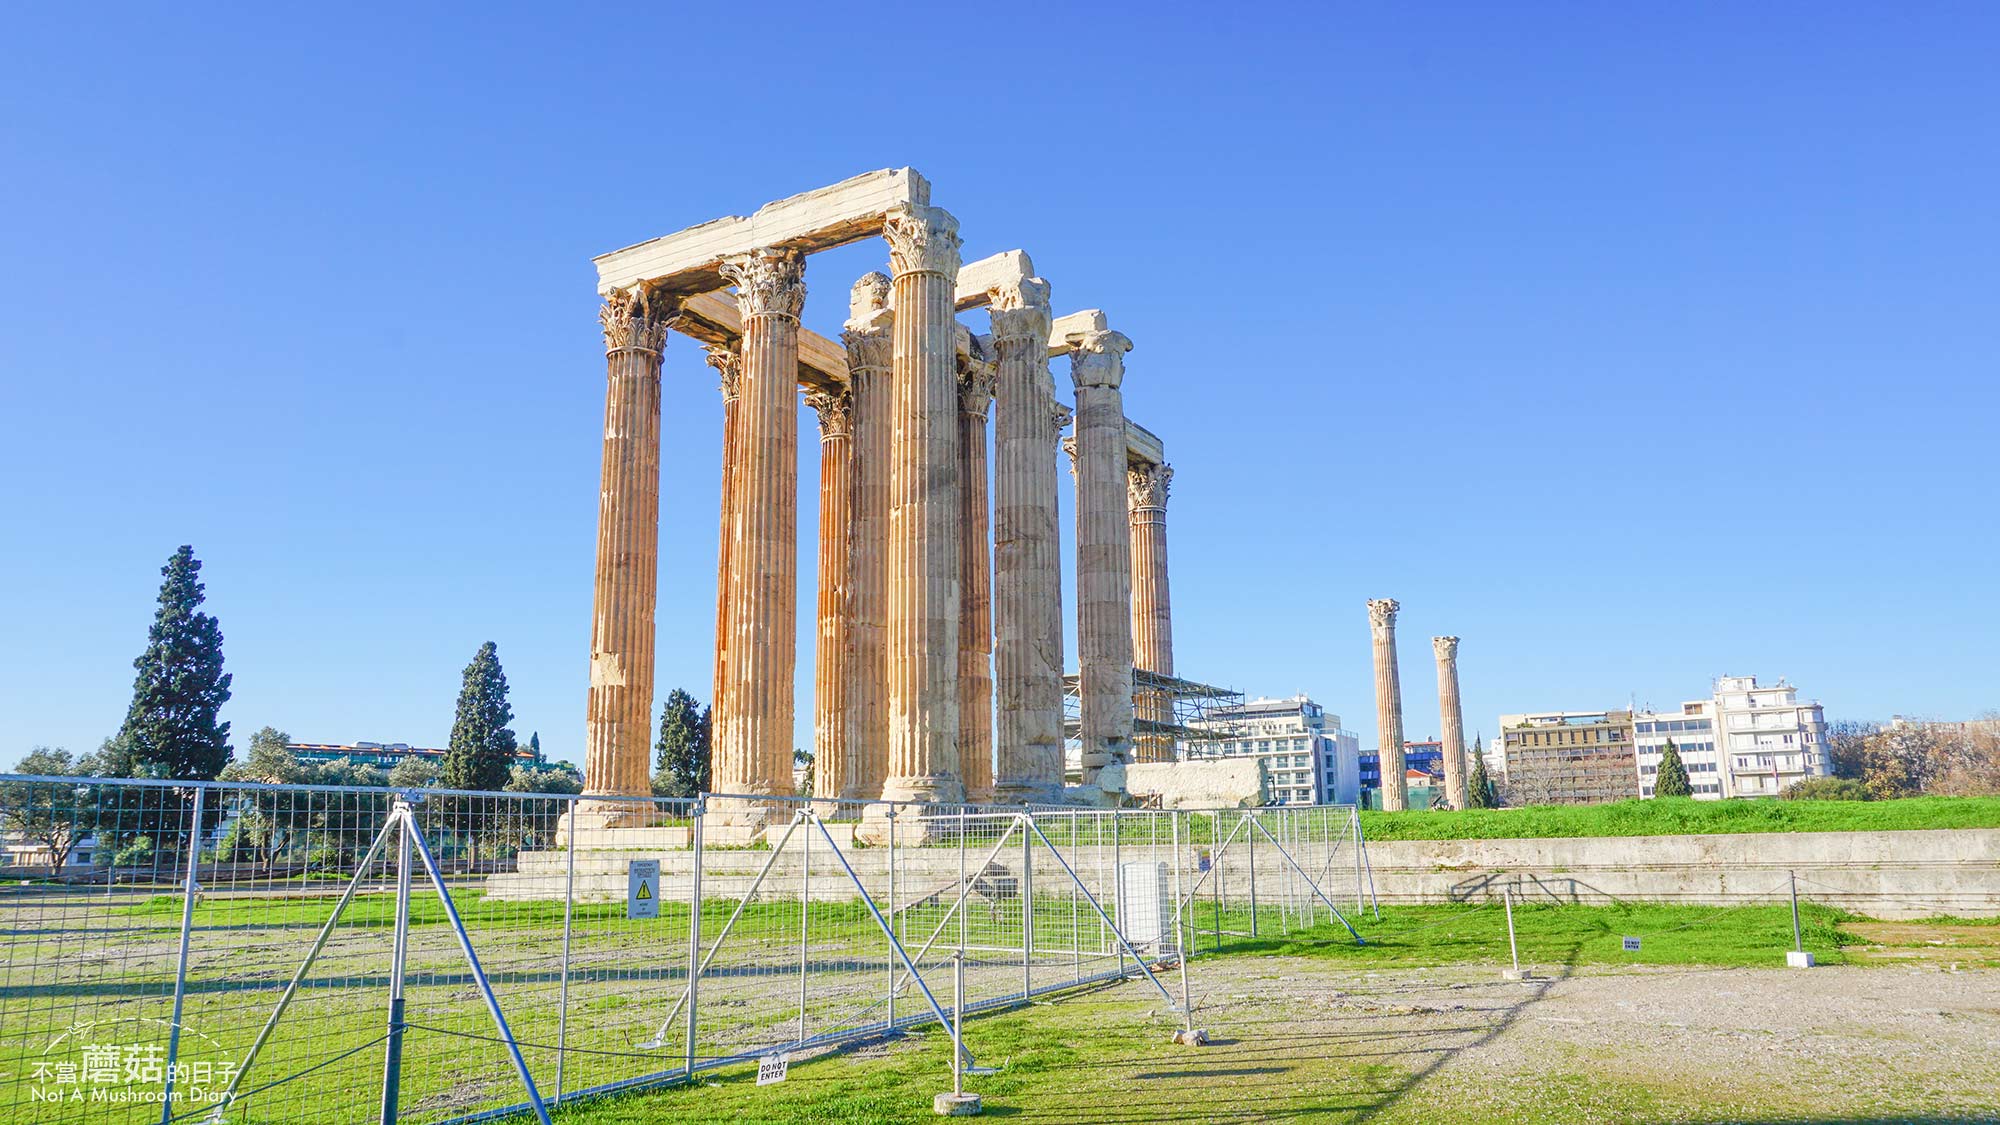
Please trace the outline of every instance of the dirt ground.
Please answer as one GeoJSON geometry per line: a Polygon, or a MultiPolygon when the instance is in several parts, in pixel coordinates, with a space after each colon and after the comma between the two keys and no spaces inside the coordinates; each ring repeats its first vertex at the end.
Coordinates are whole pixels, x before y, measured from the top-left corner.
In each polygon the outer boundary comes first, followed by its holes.
{"type": "Polygon", "coordinates": [[[1182,1067],[1114,1067],[1115,1099],[1020,1105],[1021,1118],[1084,1122],[1326,1120],[1397,1122],[1783,1122],[2000,1121],[2000,970],[1963,970],[1926,958],[1905,965],[1811,969],[1588,969],[1509,984],[1482,967],[1344,972],[1317,959],[1227,958],[1205,964],[1201,1021],[1218,1041],[1182,1067]],[[1210,1097],[1194,1096],[1180,1081],[1189,1078],[1210,1097]]]}

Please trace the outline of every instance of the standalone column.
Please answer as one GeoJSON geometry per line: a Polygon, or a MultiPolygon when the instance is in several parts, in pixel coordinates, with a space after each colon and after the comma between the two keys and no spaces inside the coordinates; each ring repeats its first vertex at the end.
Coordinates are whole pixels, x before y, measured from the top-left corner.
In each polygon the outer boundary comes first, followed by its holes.
{"type": "Polygon", "coordinates": [[[987,433],[988,410],[995,392],[996,369],[990,358],[981,353],[975,339],[974,354],[961,374],[958,448],[962,509],[960,524],[961,609],[959,643],[959,762],[968,801],[990,801],[993,791],[993,725],[991,535],[989,509],[987,433]]]}
{"type": "Polygon", "coordinates": [[[1467,808],[1466,766],[1457,660],[1459,638],[1455,636],[1433,637],[1439,687],[1443,771],[1447,802],[1453,810],[1467,808]]]}
{"type": "Polygon", "coordinates": [[[1131,551],[1125,476],[1127,441],[1121,389],[1124,353],[1132,348],[1129,339],[1115,331],[1090,331],[1071,353],[1076,400],[1075,465],[1076,469],[1079,662],[1081,675],[1081,760],[1083,784],[1115,793],[1124,791],[1124,767],[1131,759],[1134,716],[1131,551]]]}
{"type": "Polygon", "coordinates": [[[889,674],[890,774],[883,797],[896,800],[955,802],[964,798],[958,758],[959,529],[960,509],[957,456],[958,408],[953,291],[960,260],[956,220],[939,208],[912,205],[889,215],[883,232],[890,245],[896,315],[893,334],[887,645],[889,674]]]}
{"type": "Polygon", "coordinates": [[[1053,800],[1063,785],[1062,676],[1064,670],[1056,445],[1061,431],[1046,357],[1051,319],[1048,283],[1038,278],[996,291],[991,309],[992,335],[997,356],[994,582],[995,660],[997,699],[997,773],[994,798],[1008,803],[1053,800]]]}
{"type": "Polygon", "coordinates": [[[1396,811],[1405,809],[1407,804],[1402,706],[1395,643],[1395,618],[1400,605],[1395,599],[1370,599],[1367,604],[1371,627],[1378,725],[1381,808],[1396,811]]]}
{"type": "MultiPolygon", "coordinates": [[[[743,324],[743,364],[737,422],[737,450],[731,492],[736,509],[729,565],[728,644],[721,723],[715,727],[712,784],[718,794],[790,795],[796,652],[798,413],[797,409],[798,319],[804,298],[803,259],[795,253],[765,250],[725,261],[721,274],[735,286],[743,324]]],[[[725,818],[758,822],[765,810],[752,806],[720,810],[725,818]]]]}
{"type": "MultiPolygon", "coordinates": [[[[1164,463],[1133,463],[1127,471],[1133,585],[1131,617],[1135,666],[1168,677],[1174,673],[1166,533],[1166,508],[1173,469],[1164,463]]],[[[1158,730],[1173,721],[1172,696],[1154,689],[1141,694],[1140,715],[1155,731],[1138,737],[1138,761],[1173,761],[1175,746],[1173,737],[1158,730]]]]}
{"type": "MultiPolygon", "coordinates": [[[[636,289],[610,293],[600,314],[606,348],[608,376],[595,579],[585,755],[586,794],[640,797],[649,794],[650,719],[653,691],[660,471],[660,367],[666,333],[677,306],[636,289]]],[[[586,802],[579,810],[585,823],[612,824],[643,821],[644,805],[586,802]]]]}
{"type": "Polygon", "coordinates": [[[732,493],[737,443],[736,408],[740,390],[741,354],[736,345],[710,345],[707,349],[707,362],[718,372],[723,402],[722,462],[719,510],[720,522],[718,554],[714,672],[710,704],[711,724],[724,722],[723,696],[730,631],[728,622],[730,557],[734,534],[735,506],[732,493]]]}
{"type": "Polygon", "coordinates": [[[850,317],[843,331],[852,404],[852,507],[847,588],[849,674],[847,692],[848,782],[840,795],[847,800],[880,799],[888,773],[888,692],[886,642],[890,446],[893,426],[889,377],[893,315],[888,306],[891,279],[880,273],[869,273],[856,282],[851,294],[850,317]]]}
{"type": "Polygon", "coordinates": [[[813,393],[806,398],[818,415],[822,446],[820,485],[818,580],[818,638],[815,650],[815,749],[813,796],[836,799],[851,788],[846,721],[846,686],[849,674],[847,629],[846,584],[851,526],[851,398],[847,391],[813,393]]]}

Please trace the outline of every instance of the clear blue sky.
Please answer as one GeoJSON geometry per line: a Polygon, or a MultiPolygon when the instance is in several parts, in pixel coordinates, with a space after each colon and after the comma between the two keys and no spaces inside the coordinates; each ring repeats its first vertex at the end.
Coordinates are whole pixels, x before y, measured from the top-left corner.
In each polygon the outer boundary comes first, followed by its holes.
{"type": "MultiPolygon", "coordinates": [[[[1430,635],[1460,634],[1467,724],[1490,734],[1500,711],[1678,702],[1721,673],[1789,676],[1837,717],[1957,716],[1996,707],[2000,233],[2000,18],[1990,6],[1691,5],[1642,13],[1606,5],[1328,6],[934,7],[918,17],[851,4],[431,9],[14,9],[0,47],[0,537],[0,763],[39,743],[90,749],[120,723],[165,558],[194,543],[226,636],[238,745],[266,722],[306,740],[443,742],[461,670],[482,640],[498,642],[520,719],[558,757],[580,758],[604,379],[592,255],[880,166],[915,166],[962,224],[968,259],[1020,246],[1052,282],[1058,311],[1101,306],[1136,342],[1125,382],[1130,413],[1163,436],[1178,472],[1169,519],[1181,671],[1265,695],[1310,691],[1374,744],[1365,598],[1399,597],[1408,732],[1437,729],[1430,635]]],[[[698,348],[682,339],[667,356],[659,684],[708,691],[720,402],[698,348]]],[[[836,332],[850,281],[886,256],[873,242],[812,259],[807,326],[836,332]]],[[[809,746],[812,546],[802,544],[800,744],[809,746]]],[[[802,464],[802,527],[815,527],[817,449],[802,464]]]]}

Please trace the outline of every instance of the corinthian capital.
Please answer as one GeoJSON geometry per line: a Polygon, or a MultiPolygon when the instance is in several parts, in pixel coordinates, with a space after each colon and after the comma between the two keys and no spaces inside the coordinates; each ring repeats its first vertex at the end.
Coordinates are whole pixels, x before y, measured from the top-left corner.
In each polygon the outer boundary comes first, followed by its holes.
{"type": "Polygon", "coordinates": [[[995,346],[1006,346],[1024,342],[1039,349],[1046,347],[1052,319],[1048,283],[1042,278],[1027,278],[1016,282],[997,286],[991,290],[990,316],[995,346]]]}
{"type": "Polygon", "coordinates": [[[1075,436],[1061,438],[1060,443],[1061,448],[1068,457],[1073,477],[1078,471],[1078,448],[1075,436]]]}
{"type": "Polygon", "coordinates": [[[1146,510],[1164,510],[1167,505],[1173,473],[1172,466],[1162,463],[1140,463],[1128,465],[1128,494],[1129,506],[1133,511],[1146,510]]]}
{"type": "Polygon", "coordinates": [[[1052,424],[1057,434],[1069,427],[1073,420],[1075,413],[1073,409],[1058,402],[1051,401],[1050,408],[1052,424]]]}
{"type": "Polygon", "coordinates": [[[805,403],[817,413],[823,442],[851,434],[852,396],[845,391],[837,392],[816,391],[805,394],[805,403]]]}
{"type": "Polygon", "coordinates": [[[961,408],[964,413],[975,416],[983,422],[986,418],[997,384],[997,364],[975,357],[964,365],[959,374],[959,391],[961,408]]]}
{"type": "Polygon", "coordinates": [[[793,251],[766,248],[727,259],[720,266],[721,276],[737,288],[737,304],[744,318],[775,315],[797,320],[801,312],[805,295],[803,255],[793,251]]]}
{"type": "Polygon", "coordinates": [[[1118,388],[1122,381],[1125,353],[1133,348],[1132,342],[1123,334],[1114,330],[1093,330],[1086,333],[1071,349],[1073,382],[1077,388],[1092,387],[1118,388]]]}
{"type": "Polygon", "coordinates": [[[706,363],[717,371],[725,404],[736,400],[740,391],[742,355],[739,346],[723,344],[711,344],[706,347],[706,363]]]}
{"type": "Polygon", "coordinates": [[[1435,656],[1440,663],[1456,662],[1459,638],[1455,636],[1437,636],[1432,638],[1435,656]]]}
{"type": "Polygon", "coordinates": [[[1399,602],[1392,598],[1369,599],[1367,603],[1371,627],[1377,630],[1393,629],[1396,615],[1400,609],[1399,602]]]}
{"type": "Polygon", "coordinates": [[[681,305],[678,299],[649,295],[641,285],[630,288],[614,290],[606,296],[599,317],[604,336],[607,355],[628,350],[644,352],[657,357],[663,352],[667,331],[679,314],[681,305]]]}
{"type": "Polygon", "coordinates": [[[885,218],[883,234],[890,247],[892,272],[898,277],[912,273],[933,273],[954,279],[961,263],[957,220],[943,209],[921,205],[907,205],[890,212],[885,218]]]}

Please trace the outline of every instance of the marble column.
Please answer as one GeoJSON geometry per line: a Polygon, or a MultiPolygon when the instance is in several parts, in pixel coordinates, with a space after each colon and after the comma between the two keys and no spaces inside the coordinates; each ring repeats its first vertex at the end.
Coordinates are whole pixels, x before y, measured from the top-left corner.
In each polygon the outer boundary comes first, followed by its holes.
{"type": "Polygon", "coordinates": [[[1132,344],[1121,332],[1098,330],[1087,333],[1071,353],[1076,402],[1074,449],[1077,502],[1078,633],[1081,680],[1081,760],[1083,784],[1115,793],[1124,791],[1124,766],[1131,761],[1133,721],[1132,559],[1126,483],[1127,443],[1121,388],[1125,354],[1132,344]]]}
{"type": "MultiPolygon", "coordinates": [[[[804,299],[803,257],[795,252],[764,250],[726,260],[720,272],[735,287],[743,324],[742,363],[732,494],[735,511],[729,562],[728,647],[720,722],[713,730],[712,788],[723,795],[791,795],[797,600],[798,319],[804,299]]],[[[750,806],[721,809],[724,820],[760,821],[766,810],[750,806]]]]}
{"type": "Polygon", "coordinates": [[[851,396],[846,390],[808,394],[806,400],[818,416],[821,438],[818,576],[818,630],[815,658],[813,796],[837,799],[852,788],[848,756],[846,687],[849,673],[848,656],[846,586],[852,513],[851,396]]]}
{"type": "MultiPolygon", "coordinates": [[[[1132,463],[1127,471],[1132,569],[1132,629],[1135,667],[1166,676],[1174,675],[1166,529],[1166,508],[1173,472],[1169,464],[1132,463]]],[[[1172,695],[1156,690],[1143,692],[1139,701],[1139,716],[1156,727],[1172,723],[1172,695]]],[[[1138,738],[1137,760],[1147,762],[1174,761],[1176,743],[1171,735],[1141,733],[1138,738]]]]}
{"type": "Polygon", "coordinates": [[[1432,638],[1438,675],[1444,783],[1447,803],[1454,809],[1466,809],[1467,787],[1466,759],[1463,738],[1463,722],[1457,661],[1459,638],[1455,636],[1440,636],[1432,638]]]}
{"type": "Polygon", "coordinates": [[[1058,508],[1057,444],[1061,428],[1046,356],[1052,315],[1047,282],[1033,278],[996,291],[990,310],[994,346],[998,359],[995,413],[994,607],[997,728],[995,799],[1008,803],[1053,800],[1061,792],[1064,769],[1060,528],[1058,508]]]}
{"type": "Polygon", "coordinates": [[[718,556],[714,669],[710,708],[711,725],[724,721],[723,694],[730,634],[728,621],[730,557],[734,533],[735,506],[732,493],[735,469],[737,440],[736,418],[741,376],[741,353],[737,344],[707,346],[707,361],[718,373],[723,403],[722,458],[720,484],[718,556]]]}
{"type": "MultiPolygon", "coordinates": [[[[666,335],[679,304],[635,289],[609,293],[600,314],[607,356],[607,386],[586,724],[585,777],[587,795],[638,797],[650,795],[650,723],[653,694],[660,479],[660,370],[666,335]]],[[[643,822],[649,807],[641,804],[583,801],[578,820],[599,825],[643,822]]]]}
{"type": "Polygon", "coordinates": [[[956,220],[939,208],[909,205],[887,215],[883,233],[890,246],[895,310],[891,370],[893,422],[889,487],[887,655],[889,674],[889,778],[882,793],[886,799],[950,803],[964,799],[957,749],[958,726],[959,562],[958,395],[955,353],[954,286],[960,259],[956,220]]]}
{"type": "Polygon", "coordinates": [[[889,308],[890,278],[873,271],[858,280],[851,291],[850,314],[844,333],[852,412],[851,525],[847,579],[847,762],[849,775],[840,797],[847,800],[879,800],[888,774],[888,697],[886,641],[890,450],[892,437],[890,366],[894,314],[889,308]]]}
{"type": "Polygon", "coordinates": [[[988,482],[988,411],[993,400],[997,373],[993,361],[975,338],[972,355],[961,372],[958,452],[961,503],[960,538],[961,603],[959,649],[959,762],[967,800],[983,802],[992,799],[994,784],[993,741],[993,645],[991,559],[992,545],[988,482]]]}
{"type": "Polygon", "coordinates": [[[1372,599],[1367,602],[1373,645],[1373,659],[1378,725],[1381,808],[1390,811],[1405,810],[1407,803],[1407,780],[1405,774],[1404,728],[1395,642],[1395,619],[1400,605],[1395,599],[1372,599]]]}

